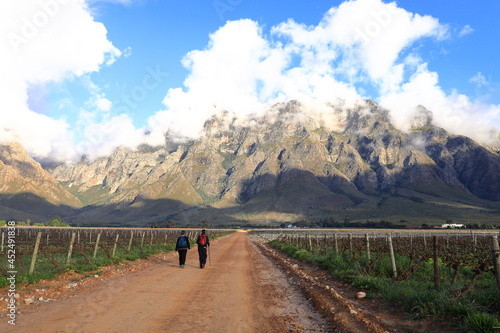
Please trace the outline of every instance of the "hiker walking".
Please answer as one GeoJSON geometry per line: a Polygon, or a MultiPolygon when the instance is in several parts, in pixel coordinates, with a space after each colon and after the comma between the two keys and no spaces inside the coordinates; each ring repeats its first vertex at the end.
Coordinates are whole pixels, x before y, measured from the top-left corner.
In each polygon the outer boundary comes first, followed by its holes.
{"type": "Polygon", "coordinates": [[[185,231],[181,231],[181,235],[178,238],[176,244],[175,251],[177,251],[179,255],[179,266],[180,268],[184,268],[186,259],[187,252],[190,248],[189,238],[185,235],[185,231]]]}
{"type": "Polygon", "coordinates": [[[207,250],[210,245],[209,239],[207,234],[206,233],[205,229],[203,229],[200,235],[198,235],[196,243],[198,244],[198,249],[199,257],[200,267],[202,270],[205,266],[207,258],[207,250]]]}

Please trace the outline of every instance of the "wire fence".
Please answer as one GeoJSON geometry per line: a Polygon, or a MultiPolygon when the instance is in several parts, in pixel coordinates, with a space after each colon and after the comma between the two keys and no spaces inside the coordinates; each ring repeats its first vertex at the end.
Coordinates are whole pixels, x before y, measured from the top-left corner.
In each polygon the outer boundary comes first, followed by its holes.
{"type": "MultiPolygon", "coordinates": [[[[113,259],[119,254],[129,254],[134,251],[139,253],[144,251],[155,252],[172,249],[180,233],[180,229],[158,229],[146,228],[142,229],[110,228],[65,228],[23,227],[9,228],[0,228],[1,239],[0,248],[0,263],[6,263],[0,266],[0,274],[6,274],[15,266],[8,263],[15,263],[16,272],[33,274],[39,261],[48,262],[58,270],[70,266],[76,257],[90,265],[96,263],[96,258],[104,256],[109,259],[113,259]]],[[[207,235],[218,235],[229,232],[228,230],[216,229],[207,229],[207,235]]],[[[199,234],[199,230],[185,230],[187,238],[194,239],[199,234]]]]}
{"type": "Polygon", "coordinates": [[[436,288],[441,283],[440,268],[440,263],[448,266],[453,271],[451,285],[455,282],[461,270],[467,267],[473,272],[469,282],[457,293],[456,298],[470,292],[479,278],[486,273],[494,273],[497,283],[497,288],[500,296],[500,252],[498,240],[498,232],[475,232],[471,233],[457,232],[373,232],[319,231],[312,232],[282,231],[262,231],[253,233],[266,241],[277,240],[285,244],[306,250],[315,255],[327,255],[331,254],[347,257],[352,263],[362,261],[366,273],[369,274],[382,259],[389,257],[391,262],[392,275],[393,283],[397,284],[410,278],[420,267],[429,262],[434,262],[434,274],[433,278],[436,288]],[[403,264],[397,260],[398,256],[407,258],[403,264]]]}

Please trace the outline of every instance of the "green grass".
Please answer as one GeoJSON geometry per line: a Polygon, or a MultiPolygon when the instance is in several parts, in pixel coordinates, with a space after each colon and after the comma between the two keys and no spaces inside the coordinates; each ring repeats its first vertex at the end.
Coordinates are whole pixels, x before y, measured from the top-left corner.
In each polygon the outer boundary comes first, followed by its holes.
{"type": "Polygon", "coordinates": [[[490,315],[483,313],[476,313],[468,315],[465,319],[465,324],[474,332],[483,333],[494,332],[498,332],[500,329],[500,320],[490,315]]]}
{"type": "Polygon", "coordinates": [[[109,191],[101,185],[95,185],[89,188],[82,192],[79,191],[81,187],[80,185],[69,187],[68,186],[70,182],[60,182],[68,191],[79,199],[84,205],[84,206],[92,204],[97,205],[107,204],[109,201],[108,194],[109,196],[109,191]]]}

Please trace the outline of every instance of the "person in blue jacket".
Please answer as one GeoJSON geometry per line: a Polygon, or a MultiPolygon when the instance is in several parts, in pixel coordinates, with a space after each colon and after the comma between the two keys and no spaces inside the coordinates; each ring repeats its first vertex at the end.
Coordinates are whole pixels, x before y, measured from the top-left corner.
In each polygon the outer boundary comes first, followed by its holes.
{"type": "Polygon", "coordinates": [[[185,231],[181,231],[181,235],[178,238],[176,244],[175,251],[177,251],[179,255],[179,266],[180,268],[184,268],[186,260],[187,253],[190,248],[189,238],[185,235],[185,231]]]}

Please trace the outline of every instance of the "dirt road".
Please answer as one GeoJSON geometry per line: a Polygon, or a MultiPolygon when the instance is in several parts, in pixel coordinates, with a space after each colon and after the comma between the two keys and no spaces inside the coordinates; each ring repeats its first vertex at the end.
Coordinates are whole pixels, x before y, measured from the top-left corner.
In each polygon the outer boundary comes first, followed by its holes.
{"type": "Polygon", "coordinates": [[[275,267],[249,240],[246,233],[238,232],[212,243],[210,263],[203,269],[198,268],[196,246],[188,253],[186,269],[179,269],[176,255],[170,255],[164,260],[119,277],[103,281],[66,299],[25,307],[17,317],[15,327],[8,325],[6,317],[1,318],[0,332],[167,332],[171,333],[180,332],[246,333],[251,332],[331,332],[327,322],[315,312],[299,292],[288,283],[288,278],[275,267]]]}

